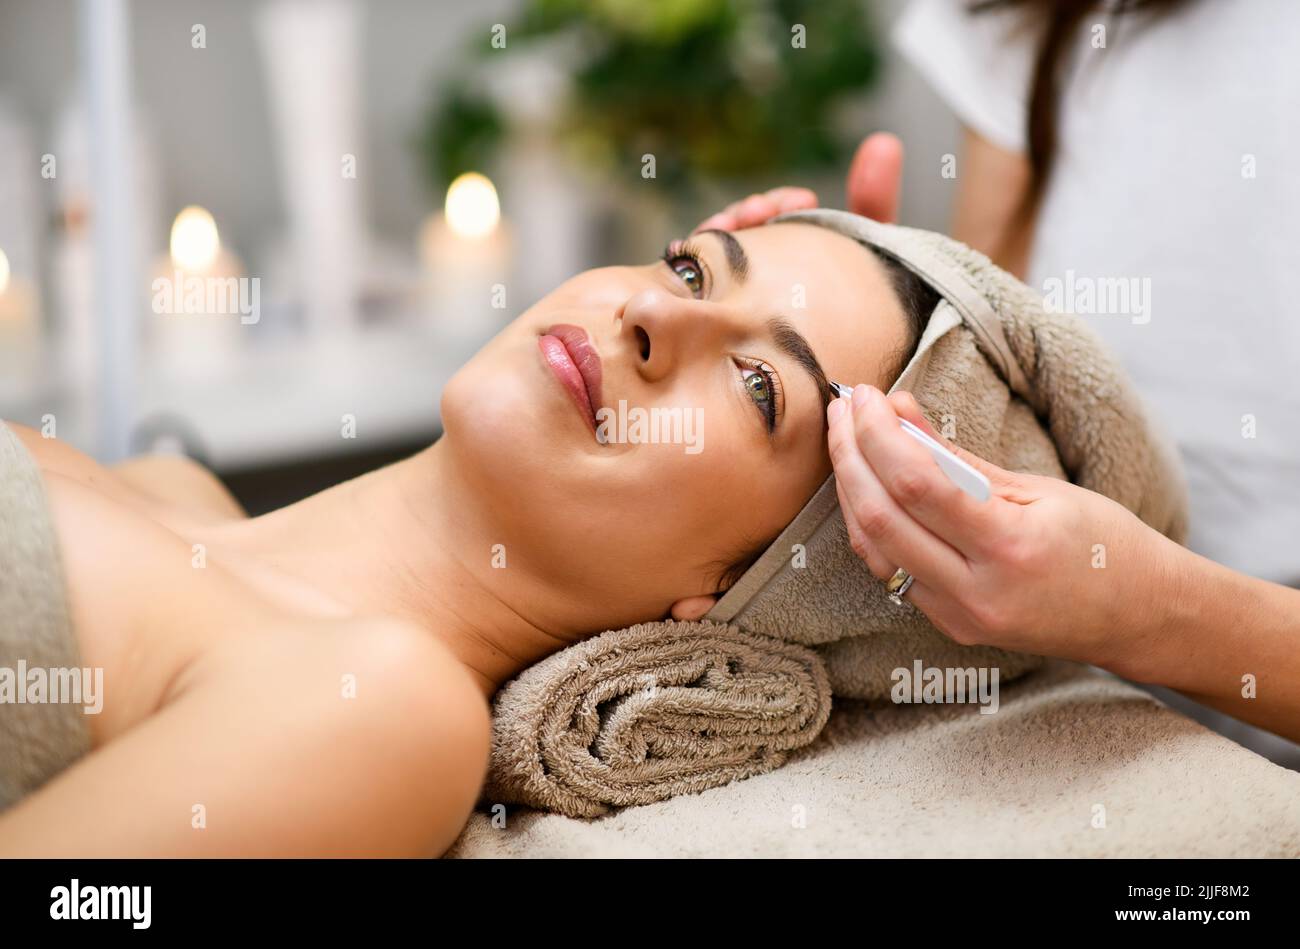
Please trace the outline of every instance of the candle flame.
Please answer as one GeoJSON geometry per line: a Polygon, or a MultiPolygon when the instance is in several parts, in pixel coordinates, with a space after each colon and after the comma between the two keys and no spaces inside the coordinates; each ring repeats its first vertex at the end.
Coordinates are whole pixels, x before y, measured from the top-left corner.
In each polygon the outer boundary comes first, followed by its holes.
{"type": "Polygon", "coordinates": [[[445,214],[448,226],[456,235],[467,238],[481,238],[489,235],[499,226],[500,208],[496,189],[488,178],[476,172],[467,172],[457,177],[448,188],[445,203],[445,214]]]}
{"type": "Polygon", "coordinates": [[[202,272],[208,270],[216,260],[220,249],[220,238],[212,215],[204,208],[197,206],[187,206],[176,217],[170,233],[170,254],[175,266],[188,272],[202,272]]]}
{"type": "Polygon", "coordinates": [[[0,295],[4,294],[9,286],[10,278],[10,265],[7,256],[4,251],[0,248],[0,295]]]}

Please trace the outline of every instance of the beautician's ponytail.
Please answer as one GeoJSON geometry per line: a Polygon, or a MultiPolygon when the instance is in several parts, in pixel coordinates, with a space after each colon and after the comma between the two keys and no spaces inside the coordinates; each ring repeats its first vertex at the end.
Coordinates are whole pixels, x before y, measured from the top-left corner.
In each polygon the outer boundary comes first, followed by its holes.
{"type": "Polygon", "coordinates": [[[1026,120],[1026,148],[1031,167],[1031,181],[1019,211],[1020,223],[1029,223],[1045,191],[1058,151],[1058,129],[1063,80],[1080,39],[1080,28],[1088,17],[1102,15],[1108,17],[1143,12],[1163,17],[1187,4],[1188,0],[1052,0],[972,0],[968,8],[974,14],[1016,6],[1022,10],[1026,19],[1024,26],[1034,31],[1038,40],[1030,82],[1026,120]]]}

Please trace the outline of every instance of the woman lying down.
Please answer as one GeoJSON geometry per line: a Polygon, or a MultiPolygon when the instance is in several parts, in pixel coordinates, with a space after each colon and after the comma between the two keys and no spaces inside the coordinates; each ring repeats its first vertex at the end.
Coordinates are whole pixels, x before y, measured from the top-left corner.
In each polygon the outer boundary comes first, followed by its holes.
{"type": "MultiPolygon", "coordinates": [[[[471,813],[487,773],[491,738],[490,697],[522,670],[586,637],[650,620],[700,620],[827,482],[835,453],[836,490],[872,491],[857,445],[894,444],[898,412],[926,426],[914,400],[901,393],[830,414],[831,380],[889,389],[907,364],[940,297],[901,263],[825,225],[781,220],[738,232],[706,231],[673,243],[657,263],[590,270],[567,281],[505,328],[449,381],[440,400],[444,436],[416,455],[260,517],[249,518],[211,475],[186,461],[140,458],[111,468],[19,424],[0,428],[0,693],[5,668],[103,670],[93,715],[64,700],[0,704],[0,855],[438,855],[452,844],[471,813]],[[686,444],[631,435],[620,420],[655,411],[696,420],[686,444]]],[[[854,549],[880,581],[896,573],[888,546],[914,528],[885,531],[889,502],[878,501],[866,525],[849,526],[854,549]]],[[[941,564],[921,561],[909,601],[936,618],[941,564]]],[[[1027,481],[1018,481],[1002,503],[1024,506],[1027,481]]]]}

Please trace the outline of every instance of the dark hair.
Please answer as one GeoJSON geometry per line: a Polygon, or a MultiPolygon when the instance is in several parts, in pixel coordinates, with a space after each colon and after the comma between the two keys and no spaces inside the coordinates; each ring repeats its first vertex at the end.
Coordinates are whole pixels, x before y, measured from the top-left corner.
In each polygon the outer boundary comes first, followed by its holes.
{"type": "Polygon", "coordinates": [[[967,9],[977,15],[992,10],[1016,7],[1024,11],[1024,25],[1038,32],[1038,44],[1035,54],[1028,93],[1025,135],[1027,154],[1031,169],[1030,184],[1015,214],[1017,223],[1023,225],[1033,216],[1044,193],[1058,152],[1057,137],[1063,78],[1071,60],[1071,43],[1076,39],[1078,28],[1088,16],[1101,13],[1110,16],[1147,10],[1155,15],[1164,15],[1185,4],[1188,0],[1112,0],[1108,4],[1095,0],[972,0],[967,9]]]}
{"type": "Polygon", "coordinates": [[[867,245],[884,267],[890,278],[891,285],[904,313],[906,324],[904,340],[894,354],[890,367],[885,376],[891,385],[906,367],[917,347],[926,326],[935,308],[940,302],[941,296],[931,285],[908,268],[896,258],[874,247],[867,245]]]}
{"type": "MultiPolygon", "coordinates": [[[[891,356],[885,377],[889,384],[896,380],[912,357],[930,317],[940,300],[939,292],[895,258],[873,246],[864,244],[883,265],[905,317],[905,336],[899,347],[891,356]]],[[[749,542],[739,555],[721,560],[723,568],[718,578],[718,593],[727,590],[754,564],[771,543],[771,539],[749,542]]]]}

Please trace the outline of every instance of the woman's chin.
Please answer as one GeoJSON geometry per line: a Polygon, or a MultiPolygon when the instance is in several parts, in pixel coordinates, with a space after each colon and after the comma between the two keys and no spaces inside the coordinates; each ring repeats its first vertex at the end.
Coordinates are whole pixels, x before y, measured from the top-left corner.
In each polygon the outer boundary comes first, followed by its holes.
{"type": "Polygon", "coordinates": [[[441,399],[443,437],[483,476],[496,483],[539,477],[549,473],[554,478],[554,467],[566,452],[572,453],[573,426],[563,424],[550,393],[540,393],[519,373],[489,372],[470,363],[450,379],[444,388],[441,399]]]}
{"type": "Polygon", "coordinates": [[[444,435],[459,441],[468,440],[500,441],[519,434],[519,430],[529,427],[526,409],[517,390],[519,384],[502,373],[484,372],[471,362],[459,370],[445,385],[440,399],[440,410],[444,435]]]}

